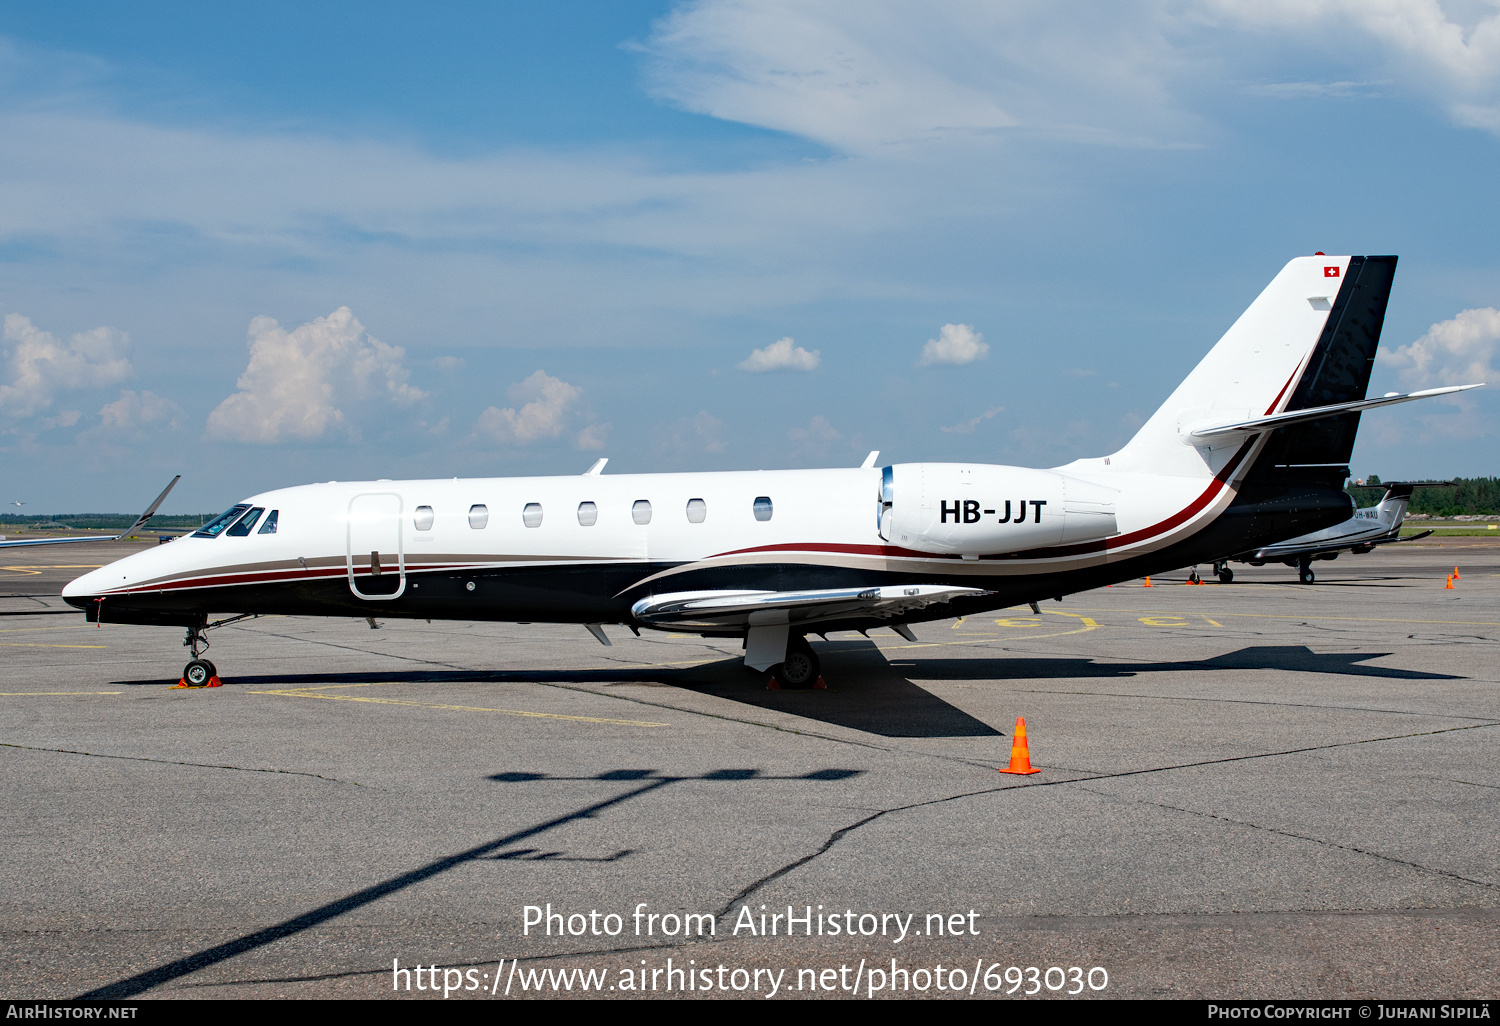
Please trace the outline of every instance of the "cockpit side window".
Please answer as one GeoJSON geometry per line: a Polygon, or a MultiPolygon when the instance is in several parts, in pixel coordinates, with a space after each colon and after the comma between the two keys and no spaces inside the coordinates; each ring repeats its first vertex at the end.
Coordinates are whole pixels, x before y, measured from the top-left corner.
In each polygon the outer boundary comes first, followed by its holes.
{"type": "Polygon", "coordinates": [[[249,535],[251,531],[264,511],[264,507],[255,507],[248,512],[227,531],[227,535],[240,537],[249,535]]]}
{"type": "Polygon", "coordinates": [[[227,528],[236,521],[246,510],[250,508],[249,504],[238,504],[214,518],[197,531],[193,533],[192,537],[205,538],[216,538],[227,528]]]}
{"type": "Polygon", "coordinates": [[[275,534],[277,532],[279,509],[272,509],[257,533],[261,535],[275,534]]]}

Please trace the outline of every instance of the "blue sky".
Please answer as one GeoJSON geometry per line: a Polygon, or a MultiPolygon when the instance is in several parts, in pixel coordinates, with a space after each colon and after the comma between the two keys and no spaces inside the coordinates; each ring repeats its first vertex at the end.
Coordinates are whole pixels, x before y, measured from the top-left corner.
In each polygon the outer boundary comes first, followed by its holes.
{"type": "Polygon", "coordinates": [[[0,6],[0,498],[36,511],[132,508],[181,471],[168,511],[209,511],[262,488],[324,479],[580,472],[601,454],[615,471],[854,465],[873,447],[895,460],[969,460],[1046,466],[1112,451],[1154,409],[1288,258],[1303,253],[1397,253],[1402,257],[1373,387],[1378,391],[1487,379],[1491,389],[1366,415],[1352,465],[1357,475],[1497,475],[1500,259],[1495,250],[1500,147],[1500,6],[1486,0],[1216,0],[1098,3],[702,3],[256,5],[230,14],[200,4],[0,6]]]}

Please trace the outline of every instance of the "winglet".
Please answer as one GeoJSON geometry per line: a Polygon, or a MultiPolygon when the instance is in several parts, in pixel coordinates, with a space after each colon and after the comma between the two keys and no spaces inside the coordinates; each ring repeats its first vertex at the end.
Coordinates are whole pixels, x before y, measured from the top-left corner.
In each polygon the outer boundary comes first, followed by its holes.
{"type": "Polygon", "coordinates": [[[861,465],[860,469],[869,469],[874,467],[879,454],[879,450],[875,450],[870,452],[861,465]]]}
{"type": "Polygon", "coordinates": [[[601,476],[605,465],[609,462],[609,458],[600,458],[581,476],[601,476]]]}
{"type": "Polygon", "coordinates": [[[162,503],[182,476],[180,474],[175,476],[145,511],[130,527],[120,534],[109,540],[116,540],[127,536],[141,527],[153,517],[162,503]]]}

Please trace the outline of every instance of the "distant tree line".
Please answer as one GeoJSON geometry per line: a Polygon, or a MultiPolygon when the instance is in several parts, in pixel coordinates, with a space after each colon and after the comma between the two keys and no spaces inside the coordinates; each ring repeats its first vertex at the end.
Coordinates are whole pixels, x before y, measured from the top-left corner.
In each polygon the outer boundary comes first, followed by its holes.
{"type": "MultiPolygon", "coordinates": [[[[13,530],[54,526],[75,530],[99,529],[119,531],[129,527],[139,514],[111,514],[91,513],[44,515],[9,514],[0,514],[0,534],[7,528],[13,530]]],[[[158,515],[152,518],[141,532],[147,534],[158,530],[175,531],[195,529],[216,513],[205,516],[194,515],[158,515]]]]}
{"type": "MultiPolygon", "coordinates": [[[[1420,487],[1415,490],[1409,506],[1409,512],[1440,516],[1453,516],[1469,514],[1500,514],[1500,477],[1471,478],[1454,478],[1449,487],[1420,487]]],[[[1379,477],[1371,475],[1363,487],[1351,483],[1345,488],[1359,506],[1370,506],[1379,502],[1384,493],[1379,477]]]]}

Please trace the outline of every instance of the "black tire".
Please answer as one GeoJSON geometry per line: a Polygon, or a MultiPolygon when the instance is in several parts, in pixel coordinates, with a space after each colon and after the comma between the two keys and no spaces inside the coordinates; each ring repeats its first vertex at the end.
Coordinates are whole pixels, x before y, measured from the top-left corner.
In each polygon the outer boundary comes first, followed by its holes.
{"type": "Polygon", "coordinates": [[[215,674],[213,665],[206,660],[194,659],[188,662],[183,671],[183,679],[189,686],[196,687],[206,686],[208,682],[215,674]]]}
{"type": "Polygon", "coordinates": [[[1306,585],[1315,583],[1315,573],[1309,568],[1304,567],[1299,570],[1299,582],[1306,585]]]}
{"type": "Polygon", "coordinates": [[[1232,582],[1234,578],[1234,573],[1232,569],[1228,567],[1224,567],[1219,570],[1217,575],[1220,582],[1224,584],[1228,584],[1232,582]]]}
{"type": "Polygon", "coordinates": [[[1200,583],[1200,578],[1195,570],[1190,572],[1188,579],[1188,583],[1192,584],[1196,584],[1200,583]]]}
{"type": "Polygon", "coordinates": [[[782,684],[793,689],[811,688],[820,675],[820,660],[810,644],[803,638],[797,638],[789,644],[785,661],[776,669],[775,674],[782,684]]]}
{"type": "Polygon", "coordinates": [[[210,669],[210,675],[213,677],[218,677],[216,665],[210,660],[205,659],[204,662],[206,662],[210,669]]]}

